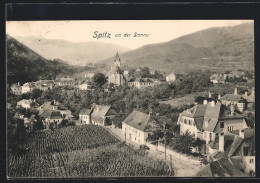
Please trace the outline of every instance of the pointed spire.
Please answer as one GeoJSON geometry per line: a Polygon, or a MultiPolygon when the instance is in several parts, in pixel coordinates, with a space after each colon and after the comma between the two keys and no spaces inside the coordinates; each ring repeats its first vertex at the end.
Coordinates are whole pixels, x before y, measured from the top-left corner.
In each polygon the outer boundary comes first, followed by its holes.
{"type": "Polygon", "coordinates": [[[114,62],[115,60],[115,62],[119,60],[120,62],[120,58],[118,52],[117,52],[116,56],[114,62]]]}

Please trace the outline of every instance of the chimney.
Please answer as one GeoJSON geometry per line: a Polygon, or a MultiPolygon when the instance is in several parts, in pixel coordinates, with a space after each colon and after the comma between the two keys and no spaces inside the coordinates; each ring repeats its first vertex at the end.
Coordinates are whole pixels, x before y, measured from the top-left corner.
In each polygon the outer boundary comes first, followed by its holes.
{"type": "Polygon", "coordinates": [[[20,86],[20,82],[18,82],[17,85],[20,86]]]}
{"type": "Polygon", "coordinates": [[[53,102],[54,106],[56,103],[55,99],[53,102]]]}
{"type": "Polygon", "coordinates": [[[209,98],[213,97],[211,96],[211,92],[209,92],[209,98]]]}
{"type": "Polygon", "coordinates": [[[204,100],[203,103],[205,105],[207,105],[208,101],[206,100],[204,100]]]}
{"type": "Polygon", "coordinates": [[[255,90],[253,86],[252,91],[252,96],[255,96],[255,90]]]}
{"type": "Polygon", "coordinates": [[[35,102],[36,102],[36,99],[32,100],[35,102]]]}
{"type": "Polygon", "coordinates": [[[55,110],[55,106],[53,106],[53,110],[55,110]]]}
{"type": "Polygon", "coordinates": [[[223,153],[224,149],[224,133],[222,132],[219,136],[219,151],[222,151],[223,153]]]}
{"type": "Polygon", "coordinates": [[[244,140],[244,129],[240,130],[239,131],[239,137],[243,138],[244,140]]]}
{"type": "Polygon", "coordinates": [[[221,95],[219,93],[218,98],[219,101],[221,99],[221,95]]]}
{"type": "Polygon", "coordinates": [[[99,106],[98,105],[96,106],[97,112],[99,112],[99,106]]]}
{"type": "Polygon", "coordinates": [[[235,88],[234,93],[236,96],[237,94],[237,88],[235,88]]]}
{"type": "Polygon", "coordinates": [[[211,101],[211,107],[214,107],[215,105],[215,101],[213,101],[215,100],[211,101]]]}
{"type": "Polygon", "coordinates": [[[234,105],[232,103],[230,106],[230,114],[233,115],[234,115],[234,105]]]}
{"type": "Polygon", "coordinates": [[[248,96],[248,92],[245,92],[245,97],[247,97],[248,96]]]}
{"type": "Polygon", "coordinates": [[[226,79],[227,75],[228,74],[224,74],[224,79],[226,79]]]}

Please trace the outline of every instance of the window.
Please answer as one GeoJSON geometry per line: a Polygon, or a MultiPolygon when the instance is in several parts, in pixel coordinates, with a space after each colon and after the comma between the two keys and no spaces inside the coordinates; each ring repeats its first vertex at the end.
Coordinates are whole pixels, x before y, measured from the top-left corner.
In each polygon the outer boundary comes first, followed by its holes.
{"type": "Polygon", "coordinates": [[[249,161],[250,165],[252,163],[254,163],[254,159],[250,159],[249,161]]]}
{"type": "Polygon", "coordinates": [[[224,122],[220,122],[220,128],[224,128],[224,122]]]}
{"type": "Polygon", "coordinates": [[[243,147],[244,156],[248,156],[249,154],[249,147],[243,147]]]}
{"type": "Polygon", "coordinates": [[[191,121],[189,119],[188,121],[189,125],[191,125],[191,121]]]}
{"type": "Polygon", "coordinates": [[[228,126],[228,131],[231,132],[233,131],[233,126],[228,126]]]}

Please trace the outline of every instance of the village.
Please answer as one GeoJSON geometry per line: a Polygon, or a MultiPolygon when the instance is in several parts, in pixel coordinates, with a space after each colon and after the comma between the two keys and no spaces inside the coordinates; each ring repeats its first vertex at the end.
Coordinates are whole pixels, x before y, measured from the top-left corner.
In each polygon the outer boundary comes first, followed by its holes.
{"type": "MultiPolygon", "coordinates": [[[[254,115],[255,97],[255,88],[236,85],[232,92],[223,95],[205,90],[203,95],[197,94],[192,101],[186,102],[185,106],[178,106],[175,110],[175,123],[168,117],[173,109],[164,103],[171,102],[175,104],[176,100],[171,90],[167,89],[170,97],[161,98],[157,106],[138,107],[132,107],[125,113],[114,106],[113,99],[109,102],[105,101],[110,96],[126,87],[138,92],[160,90],[166,85],[173,86],[178,76],[173,72],[168,74],[151,69],[138,67],[134,69],[122,64],[119,54],[117,53],[108,72],[104,73],[97,73],[93,71],[86,72],[80,77],[61,77],[54,80],[40,80],[21,84],[16,82],[10,86],[10,92],[17,97],[27,96],[13,105],[7,102],[7,108],[16,110],[14,118],[22,120],[25,128],[29,133],[39,129],[53,130],[67,126],[96,125],[104,127],[110,133],[126,144],[145,149],[152,157],[164,160],[175,169],[177,176],[189,176],[208,177],[217,176],[222,177],[253,176],[255,172],[255,134],[254,123],[248,121],[250,115],[254,115]],[[91,102],[93,98],[83,107],[76,110],[71,108],[62,101],[52,96],[47,100],[40,100],[41,94],[55,90],[62,92],[66,90],[75,92],[102,93],[104,102],[91,102]],[[160,105],[165,105],[168,109],[157,109],[160,105]],[[102,86],[102,92],[96,86],[102,86]]],[[[213,73],[208,79],[214,87],[220,87],[233,82],[246,82],[252,80],[253,76],[237,70],[224,73],[213,73]]],[[[157,95],[164,95],[164,90],[157,95]]],[[[67,104],[72,99],[66,98],[67,104]]],[[[136,100],[133,94],[132,101],[136,100]]]]}

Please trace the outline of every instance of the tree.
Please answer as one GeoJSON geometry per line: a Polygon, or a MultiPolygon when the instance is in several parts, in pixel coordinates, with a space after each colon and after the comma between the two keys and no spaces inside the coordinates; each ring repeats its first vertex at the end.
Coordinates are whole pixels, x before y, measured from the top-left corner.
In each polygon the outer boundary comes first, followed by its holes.
{"type": "Polygon", "coordinates": [[[98,73],[94,75],[92,79],[96,86],[100,87],[104,85],[107,81],[105,75],[101,73],[98,73]]]}
{"type": "Polygon", "coordinates": [[[195,139],[190,133],[191,132],[186,132],[185,134],[177,135],[175,138],[175,144],[174,142],[173,148],[182,153],[190,154],[191,152],[192,147],[194,147],[194,143],[195,139]]]}
{"type": "Polygon", "coordinates": [[[43,92],[42,91],[38,89],[35,89],[33,90],[31,95],[32,99],[36,99],[40,97],[41,96],[43,92]]]}

